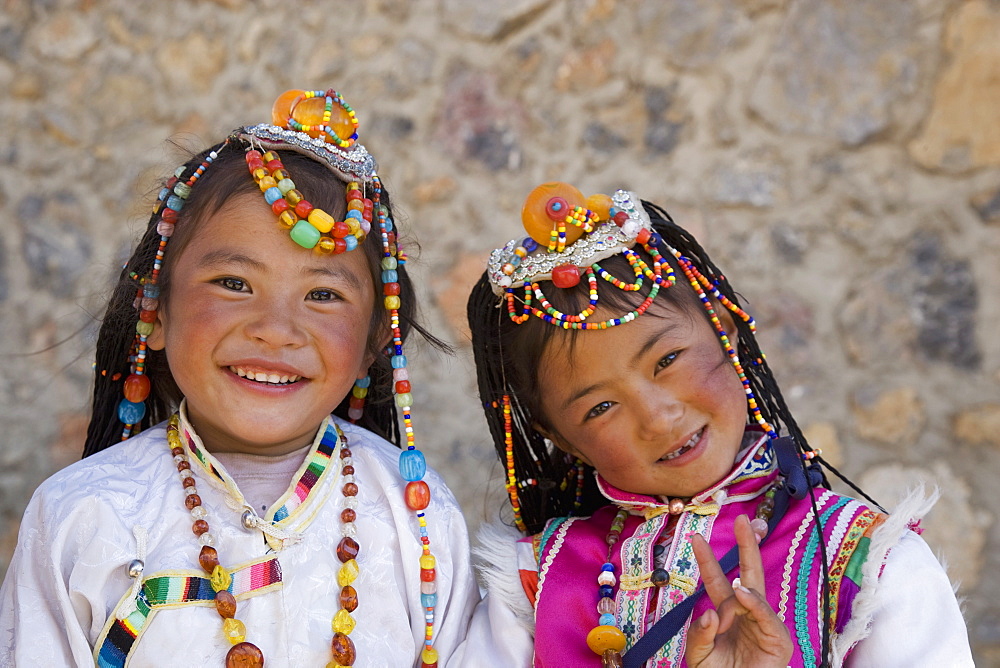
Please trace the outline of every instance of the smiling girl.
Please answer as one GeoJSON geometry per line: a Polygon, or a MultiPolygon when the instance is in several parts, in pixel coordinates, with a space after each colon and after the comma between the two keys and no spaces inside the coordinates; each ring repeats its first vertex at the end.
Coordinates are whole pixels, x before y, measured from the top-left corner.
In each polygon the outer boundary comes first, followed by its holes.
{"type": "Polygon", "coordinates": [[[966,630],[949,580],[915,529],[926,504],[920,499],[905,502],[892,514],[830,491],[819,463],[787,407],[756,341],[754,320],[740,307],[736,293],[697,242],[662,210],[625,191],[586,198],[571,185],[554,183],[537,187],[526,201],[521,215],[528,235],[492,252],[487,271],[471,293],[468,312],[481,397],[505,477],[517,533],[492,528],[482,533],[483,576],[489,591],[474,618],[467,643],[490,647],[491,665],[582,666],[859,666],[972,665],[966,630]]]}
{"type": "Polygon", "coordinates": [[[115,288],[98,339],[94,404],[84,459],[41,484],[25,512],[17,549],[0,594],[0,666],[264,666],[268,666],[444,665],[462,638],[478,593],[471,578],[465,524],[450,492],[415,447],[404,339],[416,309],[387,199],[369,153],[357,141],[355,113],[332,91],[289,91],[275,102],[272,123],[244,127],[182,166],[165,184],[146,232],[115,288]],[[402,411],[405,441],[395,414],[402,411]]]}

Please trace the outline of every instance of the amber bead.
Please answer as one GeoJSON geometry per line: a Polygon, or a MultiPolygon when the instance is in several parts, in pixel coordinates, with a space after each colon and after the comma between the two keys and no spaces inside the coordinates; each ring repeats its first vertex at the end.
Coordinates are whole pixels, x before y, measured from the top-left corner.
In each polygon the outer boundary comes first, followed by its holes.
{"type": "MultiPolygon", "coordinates": [[[[551,240],[551,232],[556,223],[549,213],[548,208],[549,201],[555,198],[560,198],[565,201],[564,216],[568,216],[575,206],[585,206],[585,199],[580,191],[571,185],[559,182],[541,184],[531,192],[526,199],[522,209],[522,221],[525,229],[529,236],[543,246],[548,246],[551,240]]],[[[577,240],[583,233],[583,229],[574,225],[567,225],[565,233],[567,246],[577,240]]]]}
{"type": "Polygon", "coordinates": [[[185,499],[185,505],[189,511],[195,507],[201,505],[201,500],[199,495],[195,494],[189,494],[185,499]]]}
{"type": "Polygon", "coordinates": [[[242,642],[233,646],[227,654],[226,659],[226,668],[263,668],[264,664],[264,656],[260,649],[251,643],[246,642],[242,642]]]}
{"type": "Polygon", "coordinates": [[[199,562],[202,567],[207,573],[211,573],[219,563],[218,553],[215,548],[207,545],[203,546],[199,555],[199,562]]]}
{"type": "Polygon", "coordinates": [[[331,645],[334,660],[338,663],[345,666],[349,666],[353,665],[356,659],[356,650],[353,641],[345,634],[338,632],[334,634],[331,645]]]}
{"type": "Polygon", "coordinates": [[[210,527],[207,522],[203,519],[197,519],[193,524],[192,529],[195,534],[199,536],[208,531],[210,527]]]}
{"type": "Polygon", "coordinates": [[[343,487],[343,494],[346,496],[356,496],[358,493],[358,486],[354,483],[346,483],[343,487]]]}
{"type": "Polygon", "coordinates": [[[610,209],[613,204],[613,200],[610,196],[603,194],[594,194],[587,197],[585,203],[586,208],[592,211],[597,216],[599,220],[604,221],[608,220],[610,216],[610,209]]]}
{"type": "Polygon", "coordinates": [[[178,463],[176,467],[179,471],[183,470],[187,470],[191,468],[190,462],[186,461],[182,461],[178,463]]]}
{"type": "Polygon", "coordinates": [[[215,602],[217,610],[221,617],[226,618],[231,618],[235,616],[237,606],[237,602],[234,596],[227,590],[220,590],[215,597],[215,602]]]}
{"type": "Polygon", "coordinates": [[[171,449],[171,454],[174,456],[183,455],[185,450],[181,447],[175,447],[171,449]]]}
{"type": "Polygon", "coordinates": [[[606,651],[613,650],[620,652],[624,649],[626,641],[624,634],[617,627],[611,626],[597,626],[588,633],[586,641],[589,648],[597,654],[603,656],[606,651]]]}
{"type": "Polygon", "coordinates": [[[147,375],[130,374],[125,380],[123,390],[125,398],[131,402],[138,403],[142,402],[148,397],[150,390],[150,381],[147,375]]]}
{"type": "Polygon", "coordinates": [[[343,476],[344,475],[354,475],[355,471],[354,467],[351,465],[345,465],[342,469],[343,476]]]}
{"type": "Polygon", "coordinates": [[[344,447],[341,451],[340,457],[343,459],[349,457],[351,457],[351,452],[348,448],[344,447]]]}
{"type": "Polygon", "coordinates": [[[602,656],[602,668],[623,668],[623,658],[620,652],[612,649],[607,649],[602,656]]]}
{"type": "Polygon", "coordinates": [[[341,607],[349,612],[352,612],[358,608],[358,599],[357,592],[354,587],[350,585],[345,585],[340,592],[340,603],[341,607]]]}
{"type": "Polygon", "coordinates": [[[340,542],[337,547],[336,552],[338,559],[343,563],[348,561],[357,557],[359,552],[359,544],[354,540],[351,537],[345,536],[340,542]]]}
{"type": "Polygon", "coordinates": [[[404,490],[404,499],[407,506],[410,510],[419,511],[425,508],[429,505],[431,494],[429,487],[424,480],[408,482],[404,490]]]}
{"type": "Polygon", "coordinates": [[[356,511],[349,508],[345,508],[341,514],[341,518],[342,522],[346,523],[350,523],[355,521],[357,516],[356,511]]]}

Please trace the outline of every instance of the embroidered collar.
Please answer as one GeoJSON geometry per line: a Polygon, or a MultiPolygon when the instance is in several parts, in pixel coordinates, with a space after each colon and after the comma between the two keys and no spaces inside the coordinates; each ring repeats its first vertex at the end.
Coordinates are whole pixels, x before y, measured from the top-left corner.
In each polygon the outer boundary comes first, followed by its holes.
{"type": "MultiPolygon", "coordinates": [[[[342,444],[346,439],[331,417],[327,417],[321,425],[303,462],[292,478],[289,488],[270,508],[263,520],[276,527],[291,531],[301,532],[313,519],[317,502],[321,502],[329,495],[331,487],[327,482],[340,476],[341,462],[339,452],[342,444]]],[[[227,505],[257,514],[255,510],[248,505],[234,480],[219,461],[207,450],[188,419],[186,408],[186,401],[182,401],[179,411],[180,421],[179,427],[184,447],[189,455],[192,467],[204,476],[212,485],[225,493],[227,505]]],[[[271,546],[278,550],[280,541],[275,541],[271,546]]],[[[269,535],[268,542],[273,543],[269,535]]]]}
{"type": "MultiPolygon", "coordinates": [[[[738,459],[730,473],[712,487],[691,498],[685,510],[701,514],[712,514],[717,513],[720,505],[754,498],[765,492],[769,485],[759,483],[763,478],[766,483],[777,474],[777,462],[771,443],[766,434],[754,427],[748,427],[744,435],[743,455],[738,459]]],[[[650,516],[665,512],[670,500],[663,497],[628,492],[615,487],[595,472],[598,488],[602,495],[614,504],[635,514],[650,516]]]]}

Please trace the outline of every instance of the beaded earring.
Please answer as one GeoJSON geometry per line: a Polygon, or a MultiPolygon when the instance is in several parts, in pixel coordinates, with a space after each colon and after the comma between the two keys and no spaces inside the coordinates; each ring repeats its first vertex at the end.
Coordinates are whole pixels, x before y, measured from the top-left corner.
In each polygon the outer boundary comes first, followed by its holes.
{"type": "MultiPolygon", "coordinates": [[[[272,122],[242,127],[228,138],[222,147],[244,147],[248,171],[279,221],[297,244],[320,253],[339,254],[356,249],[376,228],[382,248],[381,271],[383,306],[388,312],[392,340],[389,349],[395,403],[402,415],[407,444],[400,455],[399,470],[405,480],[404,501],[417,518],[422,549],[419,561],[421,603],[424,610],[425,629],[421,666],[436,666],[438,656],[433,644],[437,598],[435,566],[424,512],[430,502],[430,489],[424,478],[427,462],[416,446],[411,410],[413,401],[400,324],[401,297],[398,270],[405,262],[389,210],[381,201],[382,187],[374,159],[358,141],[358,121],[354,111],[337,91],[291,90],[278,97],[272,109],[272,122]],[[295,151],[324,164],[346,183],[346,214],[342,222],[312,204],[299,192],[277,151],[295,151]]],[[[161,237],[151,273],[138,281],[136,337],[130,351],[131,372],[124,384],[125,397],[118,406],[118,417],[124,424],[123,441],[139,429],[151,385],[145,371],[148,336],[152,333],[158,307],[159,291],[158,281],[165,249],[181,210],[197,181],[219,154],[213,150],[185,182],[181,182],[185,169],[180,167],[162,189],[153,213],[158,215],[156,228],[161,237]]],[[[353,538],[357,489],[350,449],[342,448],[345,506],[342,515],[345,533],[337,552],[342,565],[337,577],[342,587],[340,607],[333,620],[334,631],[333,650],[334,665],[352,665],[357,652],[348,635],[355,624],[350,615],[358,601],[351,583],[357,576],[358,545],[353,538]]],[[[222,602],[219,606],[227,636],[236,643],[226,665],[237,665],[245,657],[249,665],[263,665],[263,656],[255,646],[242,640],[246,632],[235,618],[235,607],[226,595],[225,569],[208,560],[222,602]]],[[[174,438],[171,444],[187,491],[186,502],[195,519],[194,531],[203,547],[211,547],[212,538],[190,475],[190,466],[174,438]]],[[[368,376],[356,380],[349,403],[350,420],[360,419],[370,383],[368,376]]]]}

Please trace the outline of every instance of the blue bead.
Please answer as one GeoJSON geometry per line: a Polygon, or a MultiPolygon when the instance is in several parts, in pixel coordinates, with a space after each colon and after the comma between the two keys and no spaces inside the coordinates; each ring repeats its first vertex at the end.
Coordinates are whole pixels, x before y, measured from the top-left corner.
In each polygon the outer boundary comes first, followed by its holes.
{"type": "Polygon", "coordinates": [[[599,625],[606,626],[616,626],[616,618],[613,614],[606,613],[599,616],[599,625]]]}
{"type": "Polygon", "coordinates": [[[398,354],[391,357],[391,364],[392,368],[396,369],[405,368],[407,365],[407,359],[405,355],[398,354]]]}
{"type": "Polygon", "coordinates": [[[160,289],[158,285],[152,284],[147,284],[143,286],[143,293],[144,297],[150,298],[154,299],[159,297],[160,289]]]}
{"type": "Polygon", "coordinates": [[[657,247],[661,245],[662,241],[662,236],[658,233],[653,233],[650,237],[648,244],[650,246],[657,247]]]}
{"type": "Polygon", "coordinates": [[[169,188],[163,187],[160,191],[158,195],[158,200],[161,201],[165,200],[172,192],[169,188]]]}
{"type": "Polygon", "coordinates": [[[120,421],[125,424],[138,424],[144,416],[146,408],[144,402],[131,402],[123,398],[118,407],[118,416],[120,421]]]}
{"type": "Polygon", "coordinates": [[[386,232],[391,232],[393,229],[393,222],[391,218],[387,216],[384,220],[384,228],[386,232]]]}
{"type": "Polygon", "coordinates": [[[621,210],[616,207],[617,206],[611,206],[609,209],[609,216],[612,217],[621,210]]]}
{"type": "Polygon", "coordinates": [[[183,208],[184,204],[184,200],[176,195],[170,195],[167,199],[166,203],[167,207],[175,211],[179,211],[183,208]]]}
{"type": "Polygon", "coordinates": [[[394,283],[398,282],[398,275],[396,270],[383,270],[381,275],[383,284],[388,283],[394,283]]]}
{"type": "Polygon", "coordinates": [[[279,199],[283,199],[283,194],[280,189],[274,186],[268,188],[264,191],[264,195],[265,199],[270,206],[279,199]]]}
{"type": "Polygon", "coordinates": [[[346,246],[346,251],[352,251],[358,247],[358,242],[356,237],[352,234],[348,234],[344,239],[346,246]]]}
{"type": "Polygon", "coordinates": [[[601,597],[607,597],[609,598],[613,596],[613,587],[610,585],[600,585],[599,589],[601,597]]]}
{"type": "Polygon", "coordinates": [[[360,388],[369,388],[371,381],[370,376],[365,376],[364,378],[356,379],[355,385],[360,388]]]}
{"type": "Polygon", "coordinates": [[[607,562],[602,565],[601,570],[603,571],[610,572],[614,572],[615,568],[613,564],[609,562],[607,562]]]}
{"type": "Polygon", "coordinates": [[[426,472],[426,462],[422,453],[418,450],[405,450],[400,454],[399,463],[400,473],[404,480],[411,481],[418,481],[422,479],[426,472]]]}
{"type": "Polygon", "coordinates": [[[531,252],[538,248],[538,243],[534,239],[530,237],[526,237],[521,244],[525,249],[526,251],[531,252]]]}
{"type": "Polygon", "coordinates": [[[346,213],[345,220],[351,218],[352,218],[360,222],[364,219],[361,212],[357,210],[351,210],[346,213]]]}
{"type": "Polygon", "coordinates": [[[437,598],[437,594],[421,594],[421,603],[422,607],[427,608],[436,606],[437,598]]]}

